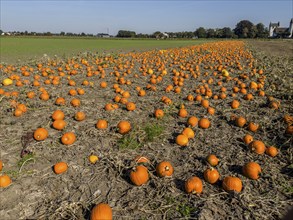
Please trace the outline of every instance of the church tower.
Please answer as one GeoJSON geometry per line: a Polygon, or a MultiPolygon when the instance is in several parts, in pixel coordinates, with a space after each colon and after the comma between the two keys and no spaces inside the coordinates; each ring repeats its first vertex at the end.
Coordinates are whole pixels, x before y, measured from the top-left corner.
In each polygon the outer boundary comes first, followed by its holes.
{"type": "Polygon", "coordinates": [[[269,37],[275,37],[274,31],[276,31],[274,30],[280,26],[280,22],[276,23],[271,23],[270,21],[269,28],[269,37]]]}
{"type": "Polygon", "coordinates": [[[293,36],[293,17],[290,22],[289,29],[289,34],[290,32],[289,38],[292,38],[293,36]]]}

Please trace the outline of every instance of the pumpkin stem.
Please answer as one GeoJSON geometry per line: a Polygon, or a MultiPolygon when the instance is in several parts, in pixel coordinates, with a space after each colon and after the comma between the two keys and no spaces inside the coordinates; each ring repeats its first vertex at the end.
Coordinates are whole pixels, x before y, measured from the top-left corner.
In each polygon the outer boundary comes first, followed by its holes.
{"type": "Polygon", "coordinates": [[[192,190],[191,194],[192,193],[194,195],[198,194],[197,193],[196,190],[192,190]]]}
{"type": "Polygon", "coordinates": [[[170,168],[167,166],[165,167],[165,171],[169,171],[170,168]]]}

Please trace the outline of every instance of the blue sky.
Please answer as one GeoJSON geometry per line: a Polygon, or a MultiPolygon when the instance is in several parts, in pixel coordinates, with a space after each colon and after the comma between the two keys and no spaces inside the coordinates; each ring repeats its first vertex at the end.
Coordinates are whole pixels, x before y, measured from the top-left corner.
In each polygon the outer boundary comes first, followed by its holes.
{"type": "Polygon", "coordinates": [[[172,32],[183,31],[192,31],[201,26],[207,28],[215,28],[230,27],[233,29],[238,22],[245,19],[249,20],[255,24],[260,22],[268,27],[270,21],[275,22],[280,21],[281,25],[287,27],[291,18],[293,17],[293,0],[273,0],[269,1],[263,0],[254,1],[244,0],[225,1],[219,0],[210,0],[200,1],[196,0],[182,1],[176,0],[146,1],[142,0],[138,1],[126,1],[74,0],[69,0],[65,1],[59,0],[35,0],[31,1],[27,0],[0,0],[1,11],[0,29],[4,31],[31,31],[42,32],[49,31],[53,33],[58,33],[62,31],[78,33],[82,32],[96,34],[101,32],[106,33],[108,29],[110,34],[116,35],[119,30],[131,30],[137,33],[145,33],[150,34],[156,31],[168,31],[172,32]]]}

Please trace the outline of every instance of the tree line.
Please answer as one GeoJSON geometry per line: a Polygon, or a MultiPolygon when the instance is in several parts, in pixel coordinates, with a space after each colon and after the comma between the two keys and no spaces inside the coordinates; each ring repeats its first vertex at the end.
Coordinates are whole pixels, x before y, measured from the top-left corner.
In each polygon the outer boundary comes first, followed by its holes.
{"type": "Polygon", "coordinates": [[[152,34],[137,34],[133,31],[122,30],[118,31],[117,37],[128,38],[135,38],[133,37],[142,38],[165,38],[167,33],[169,38],[267,38],[269,33],[268,29],[261,22],[255,25],[251,22],[247,20],[243,20],[238,22],[233,30],[229,27],[219,28],[214,29],[212,28],[205,29],[207,28],[201,27],[198,28],[194,31],[172,32],[163,32],[157,31],[152,34]]]}
{"type": "MultiPolygon", "coordinates": [[[[119,30],[116,37],[121,38],[182,38],[267,38],[269,33],[268,29],[261,23],[254,25],[251,21],[247,20],[242,20],[237,23],[234,29],[229,28],[231,27],[215,28],[217,29],[200,27],[194,31],[172,32],[165,32],[157,31],[151,34],[145,34],[141,33],[137,34],[135,31],[123,30],[119,30]]],[[[91,34],[87,34],[83,32],[78,34],[69,32],[65,33],[63,30],[59,33],[43,32],[44,33],[32,32],[25,31],[23,32],[15,31],[10,33],[12,35],[29,36],[72,36],[85,37],[102,36],[106,36],[109,34],[101,34],[95,35],[91,34]]],[[[4,33],[0,29],[0,34],[4,33]]]]}

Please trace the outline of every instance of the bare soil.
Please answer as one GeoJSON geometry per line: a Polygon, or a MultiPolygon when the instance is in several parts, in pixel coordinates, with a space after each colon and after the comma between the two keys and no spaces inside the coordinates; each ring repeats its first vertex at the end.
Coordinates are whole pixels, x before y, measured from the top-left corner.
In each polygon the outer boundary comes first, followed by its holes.
{"type": "Polygon", "coordinates": [[[255,50],[261,51],[267,55],[274,56],[288,56],[292,58],[293,56],[293,40],[291,39],[280,39],[280,40],[273,39],[271,40],[254,40],[248,41],[249,44],[254,47],[255,50]]]}
{"type": "MultiPolygon", "coordinates": [[[[94,76],[87,79],[95,84],[90,86],[81,86],[85,78],[84,74],[74,75],[70,78],[75,80],[78,86],[85,88],[86,94],[79,97],[83,105],[74,109],[69,102],[73,98],[67,94],[72,87],[68,86],[66,78],[61,79],[62,85],[54,86],[41,85],[49,91],[51,99],[47,101],[26,98],[26,91],[35,90],[33,86],[15,87],[1,87],[8,91],[18,90],[20,94],[16,101],[27,104],[28,112],[18,118],[13,116],[13,109],[10,104],[11,97],[0,96],[0,159],[6,164],[1,172],[10,176],[13,182],[8,188],[0,188],[0,219],[89,219],[90,211],[95,204],[102,202],[108,203],[112,208],[115,219],[281,219],[293,204],[292,195],[293,157],[292,136],[285,134],[286,125],[283,120],[285,114],[293,115],[292,90],[293,67],[292,56],[288,56],[293,41],[275,42],[248,41],[245,46],[251,51],[257,63],[257,68],[263,68],[267,79],[264,90],[268,96],[272,96],[281,103],[279,110],[269,109],[267,97],[258,96],[257,92],[251,91],[255,98],[251,101],[243,100],[243,94],[237,94],[237,98],[241,101],[241,107],[233,111],[230,107],[230,103],[234,98],[229,95],[223,100],[210,99],[210,105],[216,109],[215,115],[208,115],[199,102],[188,102],[185,98],[190,92],[195,96],[194,89],[201,85],[201,80],[206,79],[203,73],[207,71],[211,77],[214,70],[203,68],[210,63],[200,63],[202,74],[196,79],[185,79],[181,94],[166,93],[165,89],[168,84],[172,84],[172,68],[180,69],[180,63],[168,68],[168,74],[161,83],[157,84],[157,93],[146,88],[150,77],[141,75],[137,78],[130,76],[125,77],[133,82],[131,86],[121,85],[122,89],[130,91],[131,96],[128,100],[136,103],[137,109],[131,113],[121,105],[119,109],[109,112],[104,110],[105,104],[111,102],[115,94],[111,85],[116,82],[114,75],[110,75],[111,67],[105,68],[107,77],[94,76]],[[187,147],[179,147],[175,142],[175,138],[186,126],[187,118],[179,118],[177,112],[182,103],[190,114],[199,118],[208,117],[212,123],[211,127],[205,130],[194,127],[196,136],[187,147]],[[151,162],[149,166],[150,178],[148,183],[139,187],[133,185],[129,178],[129,172],[135,164],[134,159],[138,155],[143,155],[149,158],[151,162]],[[259,155],[249,151],[241,139],[249,132],[255,139],[264,141],[267,146],[277,146],[279,153],[274,159],[265,154],[259,155]],[[120,120],[129,120],[133,127],[134,136],[141,147],[134,149],[121,149],[121,135],[116,132],[116,126],[120,120]],[[203,177],[203,172],[208,166],[204,158],[211,153],[216,154],[221,161],[216,168],[221,175],[220,181],[213,185],[207,183],[203,177]],[[201,177],[204,186],[203,193],[199,195],[188,195],[184,189],[184,182],[191,176],[201,177]],[[237,176],[242,180],[243,190],[239,193],[223,191],[221,181],[227,175],[237,176]],[[259,163],[262,169],[261,177],[257,180],[251,180],[242,175],[242,166],[251,160],[259,163]],[[247,120],[260,124],[260,129],[255,133],[247,131],[246,127],[242,128],[237,127],[230,118],[232,114],[245,116],[247,120]],[[64,131],[56,131],[51,127],[52,121],[50,116],[57,108],[64,111],[67,125],[64,131]],[[173,176],[168,178],[158,178],[154,166],[164,160],[170,161],[175,169],[173,176]],[[163,133],[152,141],[143,141],[145,124],[158,124],[164,128],[163,133]],[[73,131],[77,137],[77,141],[68,147],[60,144],[60,136],[67,131],[73,131]],[[33,139],[33,131],[40,126],[48,129],[49,137],[44,141],[38,142],[33,139]],[[52,170],[52,166],[59,161],[66,161],[70,167],[66,173],[56,175],[52,170]],[[101,117],[109,122],[109,128],[103,131],[96,129],[95,124],[101,117]],[[87,116],[86,121],[78,122],[73,119],[76,111],[84,111],[87,116]],[[158,108],[164,109],[166,116],[158,121],[153,116],[153,111],[158,108]],[[66,98],[67,104],[63,106],[54,106],[54,100],[60,96],[66,98]],[[99,161],[94,165],[89,163],[88,156],[93,153],[99,156],[99,161]],[[143,97],[137,96],[136,85],[147,90],[147,95],[143,97]],[[162,96],[170,97],[174,104],[167,106],[161,102],[162,96]],[[108,87],[104,89],[99,87],[100,81],[107,81],[108,87]],[[26,155],[21,159],[21,151],[26,155]],[[28,157],[27,151],[34,155],[28,157]]],[[[83,57],[92,61],[92,54],[87,54],[73,59],[80,62],[83,57]]],[[[215,93],[219,93],[221,87],[214,83],[210,86],[215,93]]],[[[138,73],[142,64],[135,61],[133,71],[138,73]]],[[[121,62],[131,61],[133,56],[122,55],[121,62]]],[[[231,91],[234,84],[230,81],[225,83],[226,90],[231,91]]],[[[80,73],[86,72],[86,66],[81,66],[80,73]]],[[[6,76],[2,69],[0,79],[3,80],[6,76]]],[[[231,75],[241,72],[236,69],[231,75]]],[[[210,53],[203,49],[200,53],[210,53]]],[[[159,52],[154,50],[150,56],[159,52]]],[[[142,53],[142,57],[150,55],[142,53]]],[[[19,66],[16,71],[20,75],[19,66]]],[[[58,60],[59,65],[64,61],[58,60]]],[[[33,80],[32,75],[27,78],[33,80]]],[[[191,60],[196,58],[186,57],[191,60]]]]}

